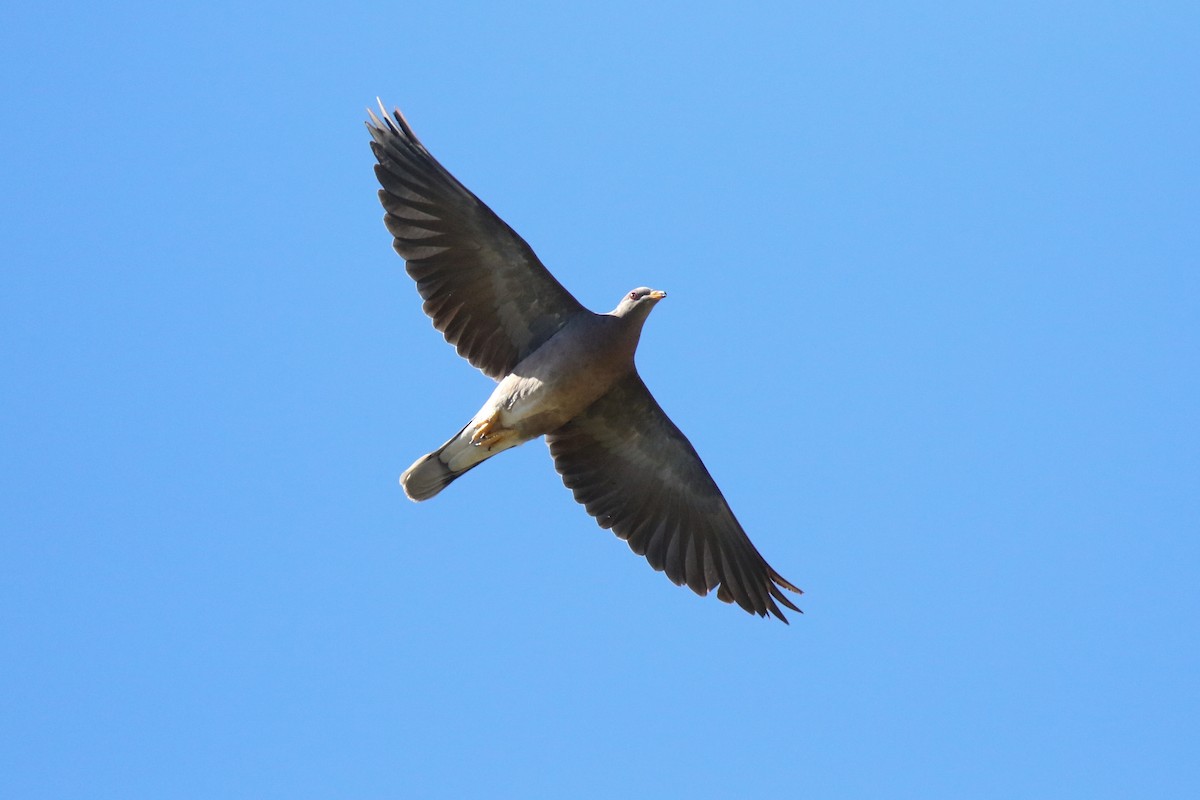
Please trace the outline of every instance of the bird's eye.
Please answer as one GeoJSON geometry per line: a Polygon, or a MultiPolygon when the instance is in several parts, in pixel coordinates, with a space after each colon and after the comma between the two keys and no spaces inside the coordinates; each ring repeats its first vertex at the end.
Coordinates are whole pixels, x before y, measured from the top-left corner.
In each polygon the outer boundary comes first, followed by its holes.
{"type": "Polygon", "coordinates": [[[632,290],[629,294],[629,298],[632,299],[636,300],[637,298],[637,292],[632,290]]]}

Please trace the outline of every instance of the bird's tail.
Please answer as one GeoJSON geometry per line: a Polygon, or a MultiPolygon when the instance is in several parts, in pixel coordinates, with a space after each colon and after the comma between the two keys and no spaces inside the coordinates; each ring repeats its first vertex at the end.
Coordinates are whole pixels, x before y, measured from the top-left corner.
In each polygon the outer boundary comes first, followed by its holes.
{"type": "Polygon", "coordinates": [[[472,421],[438,449],[420,458],[401,475],[400,483],[409,499],[417,502],[424,501],[438,494],[453,481],[487,459],[518,443],[514,442],[492,448],[471,444],[471,435],[468,431],[474,426],[472,421]]]}
{"type": "Polygon", "coordinates": [[[401,475],[400,482],[406,495],[412,500],[417,502],[429,499],[437,494],[459,476],[465,472],[454,472],[438,458],[438,451],[421,457],[401,475]]]}

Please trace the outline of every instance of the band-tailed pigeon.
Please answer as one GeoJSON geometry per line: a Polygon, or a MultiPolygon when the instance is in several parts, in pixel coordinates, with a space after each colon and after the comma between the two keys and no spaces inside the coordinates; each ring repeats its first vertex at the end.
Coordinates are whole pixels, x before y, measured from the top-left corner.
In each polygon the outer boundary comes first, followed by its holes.
{"type": "Polygon", "coordinates": [[[416,461],[399,479],[406,493],[414,502],[429,499],[472,468],[503,451],[544,435],[563,482],[603,529],[608,528],[673,581],[703,596],[716,587],[718,598],[764,617],[769,612],[787,622],[777,603],[799,611],[780,589],[801,593],[770,566],[752,544],[689,441],[661,409],[639,377],[633,359],[644,321],[665,293],[643,287],[627,293],[612,312],[598,315],[585,308],[549,273],[526,242],[446,170],[421,144],[398,109],[390,119],[381,105],[382,121],[370,112],[370,131],[386,225],[437,329],[472,364],[499,384],[472,420],[440,448],[416,461]]]}

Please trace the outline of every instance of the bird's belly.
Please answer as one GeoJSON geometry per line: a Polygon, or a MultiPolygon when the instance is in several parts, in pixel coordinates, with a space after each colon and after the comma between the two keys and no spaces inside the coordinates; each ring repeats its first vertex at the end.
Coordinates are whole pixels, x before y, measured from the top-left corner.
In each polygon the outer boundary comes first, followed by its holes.
{"type": "Polygon", "coordinates": [[[617,380],[633,368],[633,349],[616,336],[621,332],[602,316],[581,316],[514,367],[512,372],[500,382],[480,413],[487,415],[495,414],[499,425],[518,434],[521,440],[528,440],[555,430],[577,416],[608,391],[617,380]]]}
{"type": "Polygon", "coordinates": [[[580,369],[559,372],[552,377],[533,371],[525,375],[513,374],[504,379],[497,387],[486,406],[499,411],[499,421],[502,427],[517,431],[524,438],[533,438],[557,429],[586,409],[611,387],[614,379],[591,370],[580,369]]]}

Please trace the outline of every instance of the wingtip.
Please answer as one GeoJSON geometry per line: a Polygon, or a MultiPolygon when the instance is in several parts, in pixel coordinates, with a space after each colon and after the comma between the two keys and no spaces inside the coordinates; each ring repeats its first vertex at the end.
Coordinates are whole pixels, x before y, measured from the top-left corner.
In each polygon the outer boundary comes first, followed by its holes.
{"type": "Polygon", "coordinates": [[[421,148],[420,141],[413,131],[402,111],[397,107],[393,107],[392,113],[388,113],[381,99],[377,95],[378,117],[374,109],[367,107],[367,113],[371,120],[367,124],[370,129],[408,139],[414,144],[421,148]]]}
{"type": "MultiPolygon", "coordinates": [[[[392,115],[388,113],[380,97],[376,96],[378,115],[376,114],[376,110],[368,106],[366,109],[369,118],[376,128],[381,130],[390,129],[395,130],[395,125],[391,122],[392,115]]],[[[403,118],[398,108],[392,112],[397,118],[403,118]]]]}
{"type": "Polygon", "coordinates": [[[804,591],[785,579],[772,568],[768,567],[770,571],[770,578],[773,583],[798,595],[804,594],[804,591]]]}

